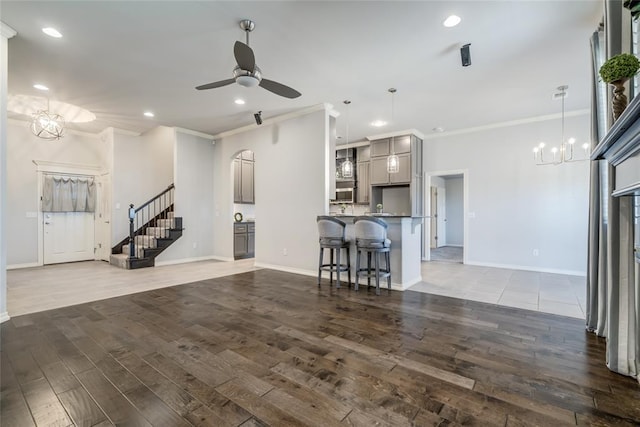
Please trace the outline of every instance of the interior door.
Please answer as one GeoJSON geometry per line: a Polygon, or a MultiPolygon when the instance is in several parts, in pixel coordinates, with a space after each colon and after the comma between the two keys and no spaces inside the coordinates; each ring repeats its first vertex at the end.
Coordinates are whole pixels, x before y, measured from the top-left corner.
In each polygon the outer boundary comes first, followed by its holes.
{"type": "Polygon", "coordinates": [[[95,224],[95,248],[96,246],[95,259],[109,261],[111,253],[111,229],[110,220],[111,210],[110,175],[106,174],[96,178],[96,201],[95,224]]]}
{"type": "Polygon", "coordinates": [[[438,235],[437,222],[437,187],[431,185],[430,190],[430,244],[430,248],[436,248],[437,246],[438,235]]]}
{"type": "Polygon", "coordinates": [[[438,188],[437,191],[437,247],[441,247],[446,245],[446,204],[446,192],[445,188],[438,188]]]}
{"type": "Polygon", "coordinates": [[[43,212],[43,219],[44,223],[43,258],[44,264],[50,264],[90,260],[94,260],[94,214],[86,212],[43,212]]]}

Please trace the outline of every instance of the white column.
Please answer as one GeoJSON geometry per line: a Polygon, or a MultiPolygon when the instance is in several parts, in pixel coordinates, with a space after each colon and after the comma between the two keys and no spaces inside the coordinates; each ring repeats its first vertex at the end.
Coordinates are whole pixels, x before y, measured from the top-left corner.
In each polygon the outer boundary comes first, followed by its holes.
{"type": "Polygon", "coordinates": [[[7,247],[6,236],[7,184],[6,186],[7,175],[6,171],[7,161],[7,156],[6,152],[7,144],[7,98],[8,50],[8,40],[16,35],[16,31],[2,22],[0,22],[0,323],[9,319],[9,315],[7,309],[7,292],[6,259],[7,247]]]}

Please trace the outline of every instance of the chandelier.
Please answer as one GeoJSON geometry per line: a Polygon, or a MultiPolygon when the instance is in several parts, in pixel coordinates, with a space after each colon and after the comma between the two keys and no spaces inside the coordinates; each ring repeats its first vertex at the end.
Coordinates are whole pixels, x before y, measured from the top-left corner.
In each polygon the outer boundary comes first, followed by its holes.
{"type": "Polygon", "coordinates": [[[565,99],[567,95],[568,84],[557,87],[558,92],[553,95],[554,99],[560,98],[562,103],[561,126],[561,138],[559,147],[554,146],[550,150],[551,156],[545,155],[546,142],[540,142],[533,150],[534,160],[537,165],[557,165],[571,162],[584,161],[589,159],[589,143],[585,143],[581,146],[584,151],[584,157],[576,158],[574,150],[576,139],[572,137],[565,140],[565,125],[564,121],[565,113],[565,99]]]}
{"type": "MultiPolygon", "coordinates": [[[[347,157],[345,161],[341,164],[342,172],[342,178],[353,178],[353,163],[350,159],[349,154],[350,148],[347,148],[346,153],[347,151],[347,157]]],[[[346,106],[347,111],[346,124],[346,144],[350,143],[349,142],[349,106],[352,101],[347,100],[343,101],[346,106]]]]}
{"type": "Polygon", "coordinates": [[[61,138],[64,132],[65,120],[61,115],[50,112],[49,101],[47,101],[47,110],[39,110],[33,114],[33,119],[31,123],[31,130],[33,134],[40,138],[48,140],[57,140],[61,138]]]}

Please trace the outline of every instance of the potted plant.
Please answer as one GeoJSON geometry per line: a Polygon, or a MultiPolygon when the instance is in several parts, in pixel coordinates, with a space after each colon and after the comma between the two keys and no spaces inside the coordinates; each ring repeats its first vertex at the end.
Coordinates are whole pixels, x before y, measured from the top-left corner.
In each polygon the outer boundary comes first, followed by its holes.
{"type": "Polygon", "coordinates": [[[346,204],[341,204],[340,207],[341,213],[344,214],[346,210],[347,206],[346,204]]]}
{"type": "Polygon", "coordinates": [[[640,67],[640,60],[632,54],[624,53],[612,57],[605,62],[600,68],[599,73],[603,81],[614,86],[612,103],[614,120],[619,117],[627,106],[627,98],[624,92],[624,83],[630,78],[636,75],[640,67]]]}
{"type": "Polygon", "coordinates": [[[382,213],[383,211],[383,205],[379,203],[376,205],[377,213],[382,213]]]}

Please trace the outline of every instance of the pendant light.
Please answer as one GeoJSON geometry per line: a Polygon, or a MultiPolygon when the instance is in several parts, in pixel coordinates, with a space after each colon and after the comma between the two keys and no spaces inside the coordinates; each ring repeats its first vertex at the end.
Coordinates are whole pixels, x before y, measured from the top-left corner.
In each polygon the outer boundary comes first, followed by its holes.
{"type": "MultiPolygon", "coordinates": [[[[349,152],[350,148],[346,149],[347,156],[345,161],[341,164],[342,170],[342,178],[353,178],[353,164],[350,159],[349,152]]],[[[346,100],[342,102],[346,105],[346,144],[350,143],[349,142],[349,106],[352,101],[346,100]]]]}
{"type": "Polygon", "coordinates": [[[52,113],[50,110],[49,100],[47,100],[47,109],[38,111],[33,115],[33,119],[31,125],[31,130],[33,134],[40,138],[48,140],[59,140],[63,135],[65,122],[64,118],[60,115],[52,113]]]}
{"type": "MultiPolygon", "coordinates": [[[[390,154],[387,159],[387,173],[399,173],[399,158],[395,153],[394,140],[394,136],[392,136],[390,147],[390,154]]],[[[391,123],[394,124],[394,96],[397,90],[395,88],[391,88],[387,90],[391,95],[391,123]]]]}

